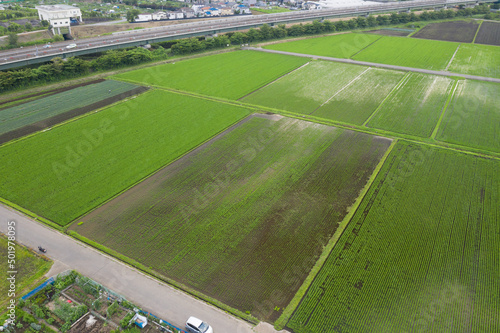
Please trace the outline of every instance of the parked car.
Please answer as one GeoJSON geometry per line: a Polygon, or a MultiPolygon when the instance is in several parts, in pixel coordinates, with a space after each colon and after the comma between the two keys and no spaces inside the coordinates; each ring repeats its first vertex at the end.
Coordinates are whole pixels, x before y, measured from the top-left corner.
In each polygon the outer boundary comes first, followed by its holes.
{"type": "Polygon", "coordinates": [[[53,46],[51,44],[47,44],[42,47],[45,49],[50,48],[53,46]]]}
{"type": "Polygon", "coordinates": [[[190,317],[187,321],[185,326],[187,331],[187,332],[194,333],[213,333],[213,329],[210,325],[195,317],[190,317]]]}
{"type": "Polygon", "coordinates": [[[75,44],[70,44],[65,47],[68,49],[75,48],[78,46],[75,44]]]}

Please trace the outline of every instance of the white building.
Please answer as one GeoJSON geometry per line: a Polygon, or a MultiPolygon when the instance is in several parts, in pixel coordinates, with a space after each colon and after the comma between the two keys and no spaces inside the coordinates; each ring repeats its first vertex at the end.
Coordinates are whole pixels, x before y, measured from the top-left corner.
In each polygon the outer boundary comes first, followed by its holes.
{"type": "Polygon", "coordinates": [[[46,5],[34,6],[38,11],[39,19],[48,21],[52,29],[53,34],[57,28],[58,34],[61,34],[61,28],[67,27],[71,33],[70,27],[71,19],[75,20],[82,21],[82,16],[81,12],[79,8],[74,6],[59,4],[61,5],[46,5]]]}
{"type": "Polygon", "coordinates": [[[147,22],[152,20],[153,19],[153,15],[150,13],[140,13],[135,20],[135,22],[147,22]]]}

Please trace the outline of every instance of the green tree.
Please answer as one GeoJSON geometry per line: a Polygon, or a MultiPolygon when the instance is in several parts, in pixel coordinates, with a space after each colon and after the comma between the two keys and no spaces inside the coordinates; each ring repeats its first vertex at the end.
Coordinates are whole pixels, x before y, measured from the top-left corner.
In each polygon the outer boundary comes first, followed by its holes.
{"type": "Polygon", "coordinates": [[[127,21],[131,23],[134,22],[140,12],[140,11],[136,9],[132,9],[128,11],[127,12],[126,17],[127,21]]]}
{"type": "Polygon", "coordinates": [[[31,31],[33,28],[32,24],[30,22],[26,22],[24,26],[26,31],[31,31]]]}
{"type": "Polygon", "coordinates": [[[17,32],[15,33],[22,32],[23,32],[23,27],[20,25],[14,22],[10,24],[7,29],[11,32],[17,32]]]}
{"type": "Polygon", "coordinates": [[[264,24],[259,30],[261,37],[261,39],[266,40],[270,39],[272,36],[272,30],[268,24],[264,24]]]}
{"type": "Polygon", "coordinates": [[[231,43],[236,45],[240,45],[245,43],[246,39],[246,35],[240,32],[235,32],[230,38],[231,43]]]}
{"type": "Polygon", "coordinates": [[[12,32],[8,34],[8,45],[13,47],[17,46],[18,39],[18,35],[16,33],[12,32]]]}

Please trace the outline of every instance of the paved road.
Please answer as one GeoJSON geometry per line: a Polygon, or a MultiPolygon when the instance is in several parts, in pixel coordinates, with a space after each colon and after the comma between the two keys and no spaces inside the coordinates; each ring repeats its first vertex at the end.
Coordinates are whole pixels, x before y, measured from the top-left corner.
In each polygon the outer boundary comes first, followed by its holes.
{"type": "MultiPolygon", "coordinates": [[[[74,269],[122,295],[145,310],[153,313],[182,329],[186,319],[192,315],[207,321],[213,326],[216,333],[249,333],[254,332],[251,325],[205,303],[167,285],[151,278],[75,240],[70,237],[37,222],[7,207],[0,205],[0,232],[7,233],[7,221],[16,221],[16,238],[18,242],[34,249],[40,244],[47,249],[47,256],[55,261],[55,266],[62,267],[67,266],[74,269]]],[[[270,332],[275,331],[268,325],[260,324],[255,328],[255,332],[270,332]]]]}
{"type": "Polygon", "coordinates": [[[465,78],[475,80],[493,82],[500,83],[500,79],[494,78],[471,75],[463,74],[453,73],[446,71],[438,71],[423,69],[408,67],[375,63],[355,60],[314,55],[274,50],[260,48],[250,47],[243,47],[243,49],[265,52],[296,56],[310,58],[320,59],[330,61],[352,64],[397,70],[406,71],[416,72],[420,73],[444,76],[465,78]]]}
{"type": "MultiPolygon", "coordinates": [[[[137,42],[148,42],[167,37],[184,38],[193,34],[209,34],[218,31],[231,31],[269,24],[273,25],[283,22],[293,22],[319,20],[330,17],[339,17],[365,15],[371,13],[394,11],[403,11],[413,8],[433,8],[448,5],[456,5],[460,3],[475,3],[475,0],[415,0],[411,1],[382,3],[374,5],[318,10],[295,11],[264,15],[241,15],[233,17],[187,23],[176,24],[153,28],[128,31],[77,41],[77,49],[65,49],[67,45],[74,42],[70,41],[55,43],[51,49],[41,49],[37,51],[35,47],[18,48],[4,51],[0,51],[0,65],[11,65],[36,58],[59,56],[65,54],[70,57],[73,51],[87,49],[92,52],[97,51],[104,46],[124,47],[137,42]]],[[[490,2],[495,0],[484,0],[490,2]]]]}

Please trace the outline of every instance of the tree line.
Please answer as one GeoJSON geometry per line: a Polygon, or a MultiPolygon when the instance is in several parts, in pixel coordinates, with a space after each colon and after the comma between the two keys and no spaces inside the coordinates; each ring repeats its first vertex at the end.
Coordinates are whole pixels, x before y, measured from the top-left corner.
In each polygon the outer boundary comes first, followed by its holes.
{"type": "Polygon", "coordinates": [[[129,66],[165,59],[168,55],[167,48],[174,55],[181,55],[226,47],[231,44],[236,45],[273,39],[280,39],[289,36],[296,36],[345,31],[349,30],[433,20],[447,19],[457,17],[465,17],[477,14],[485,14],[490,15],[488,6],[481,5],[474,8],[467,8],[456,11],[450,10],[443,10],[431,12],[424,12],[418,15],[414,13],[401,13],[397,14],[362,17],[355,18],[350,20],[333,22],[329,21],[293,25],[289,27],[282,25],[272,27],[265,25],[258,29],[250,29],[246,32],[231,32],[212,38],[193,38],[164,42],[153,44],[151,49],[137,48],[121,50],[113,50],[105,52],[93,59],[87,60],[80,57],[73,57],[65,59],[55,58],[51,61],[34,68],[25,68],[7,71],[0,71],[0,93],[31,85],[48,83],[90,74],[95,72],[129,66]]]}

